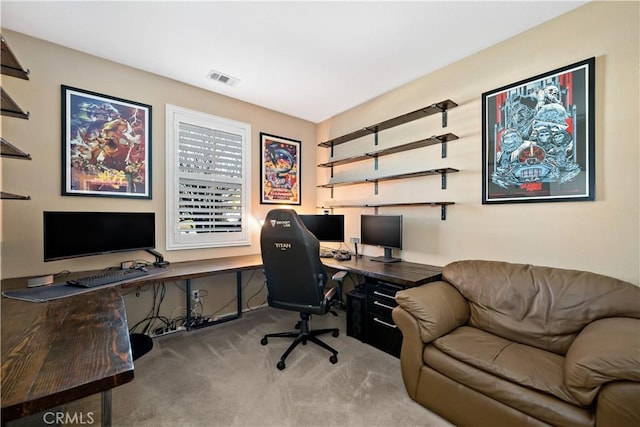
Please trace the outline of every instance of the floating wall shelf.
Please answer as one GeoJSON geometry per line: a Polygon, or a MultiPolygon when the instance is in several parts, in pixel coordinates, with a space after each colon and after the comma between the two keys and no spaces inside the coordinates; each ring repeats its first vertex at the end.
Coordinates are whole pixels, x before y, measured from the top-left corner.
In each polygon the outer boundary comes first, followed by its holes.
{"type": "Polygon", "coordinates": [[[20,159],[30,160],[32,159],[30,154],[24,152],[13,145],[4,139],[5,138],[0,137],[0,145],[1,149],[0,154],[2,157],[6,157],[20,159]]]}
{"type": "Polygon", "coordinates": [[[371,204],[367,203],[351,203],[343,204],[339,203],[334,204],[330,204],[327,206],[323,206],[322,209],[331,208],[357,208],[355,207],[364,208],[375,208],[375,209],[377,215],[377,209],[383,207],[391,207],[414,206],[441,206],[441,219],[446,221],[446,206],[456,204],[453,202],[410,202],[388,203],[375,203],[371,204]]]}
{"type": "Polygon", "coordinates": [[[2,74],[26,80],[29,80],[29,70],[24,69],[20,64],[10,49],[4,38],[5,37],[0,36],[1,42],[1,72],[2,74]]]}

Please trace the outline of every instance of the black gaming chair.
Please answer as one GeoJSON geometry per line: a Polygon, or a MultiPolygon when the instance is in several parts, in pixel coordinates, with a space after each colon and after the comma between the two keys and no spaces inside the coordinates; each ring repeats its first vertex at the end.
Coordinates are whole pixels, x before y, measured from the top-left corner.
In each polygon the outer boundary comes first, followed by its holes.
{"type": "MultiPolygon", "coordinates": [[[[266,334],[261,341],[261,345],[267,345],[269,337],[289,337],[295,339],[281,357],[277,365],[278,370],[285,369],[285,359],[299,343],[312,342],[324,348],[332,353],[329,360],[334,365],[337,361],[337,351],[316,337],[321,334],[330,333],[336,338],[339,334],[339,328],[310,330],[309,323],[312,314],[324,315],[330,311],[332,305],[338,301],[335,297],[336,288],[325,289],[327,274],[320,258],[319,243],[315,236],[307,230],[295,211],[290,209],[275,209],[268,212],[260,236],[262,258],[268,293],[268,303],[271,307],[300,312],[299,330],[288,332],[266,334]]],[[[337,274],[336,280],[340,280],[343,275],[337,274]]]]}

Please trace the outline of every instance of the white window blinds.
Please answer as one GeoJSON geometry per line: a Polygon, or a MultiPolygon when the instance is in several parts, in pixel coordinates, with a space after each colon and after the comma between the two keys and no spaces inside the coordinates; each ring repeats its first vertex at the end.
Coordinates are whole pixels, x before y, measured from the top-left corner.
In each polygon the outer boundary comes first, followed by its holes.
{"type": "Polygon", "coordinates": [[[250,201],[249,175],[250,125],[183,109],[175,106],[167,106],[167,123],[171,131],[171,138],[167,137],[168,168],[172,168],[173,174],[167,173],[168,212],[167,249],[240,245],[248,244],[248,205],[250,201]]]}

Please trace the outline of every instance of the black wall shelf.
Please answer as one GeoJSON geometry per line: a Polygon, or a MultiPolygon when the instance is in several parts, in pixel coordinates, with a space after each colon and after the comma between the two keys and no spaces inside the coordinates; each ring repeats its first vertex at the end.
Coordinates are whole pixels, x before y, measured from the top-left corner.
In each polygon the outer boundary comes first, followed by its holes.
{"type": "Polygon", "coordinates": [[[377,208],[391,207],[414,206],[431,206],[433,207],[440,206],[441,210],[441,219],[446,221],[446,208],[447,206],[455,204],[455,202],[399,202],[397,203],[348,203],[344,204],[340,203],[332,204],[328,206],[322,208],[322,209],[345,208],[375,208],[377,215],[377,208]]]}
{"type": "Polygon", "coordinates": [[[29,119],[29,113],[23,111],[4,89],[0,87],[1,101],[0,105],[1,107],[1,115],[6,116],[19,118],[24,119],[29,119]]]}
{"type": "Polygon", "coordinates": [[[404,124],[434,114],[441,113],[443,117],[443,127],[447,127],[447,110],[451,109],[459,105],[450,100],[445,100],[417,110],[379,123],[324,142],[320,143],[319,146],[328,148],[354,140],[367,135],[374,134],[383,130],[404,124]]]}
{"type": "Polygon", "coordinates": [[[317,187],[326,188],[332,188],[340,186],[351,185],[366,183],[376,183],[384,181],[420,177],[440,174],[442,177],[442,189],[446,189],[446,175],[449,173],[455,173],[460,171],[452,168],[437,168],[439,169],[434,169],[414,172],[384,176],[375,178],[366,178],[359,180],[355,180],[331,183],[320,185],[317,187]]]}
{"type": "Polygon", "coordinates": [[[29,80],[29,70],[24,69],[14,55],[10,49],[3,36],[0,35],[1,43],[1,72],[2,74],[26,80],[29,80]]]}
{"type": "MultiPolygon", "coordinates": [[[[446,142],[459,139],[458,137],[450,132],[439,136],[434,136],[424,139],[396,146],[378,150],[347,158],[337,160],[333,160],[326,163],[319,164],[318,167],[333,167],[373,158],[378,158],[383,156],[402,152],[425,147],[438,144],[446,144],[446,142]]],[[[446,157],[446,150],[443,150],[443,158],[446,157]]]]}
{"type": "Polygon", "coordinates": [[[31,200],[30,196],[24,196],[6,192],[2,191],[0,191],[0,199],[19,200],[31,200]]]}
{"type": "Polygon", "coordinates": [[[0,145],[1,149],[0,154],[3,157],[30,160],[32,159],[30,154],[24,152],[13,145],[6,140],[0,136],[0,145]]]}

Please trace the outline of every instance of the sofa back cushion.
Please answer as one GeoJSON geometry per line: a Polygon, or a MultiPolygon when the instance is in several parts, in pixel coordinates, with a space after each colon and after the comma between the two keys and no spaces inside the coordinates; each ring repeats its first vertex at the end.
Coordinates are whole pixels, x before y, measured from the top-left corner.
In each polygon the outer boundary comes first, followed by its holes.
{"type": "Polygon", "coordinates": [[[443,279],[450,283],[470,302],[470,325],[508,339],[564,355],[577,335],[586,325],[595,320],[608,317],[629,317],[640,318],[640,288],[624,281],[598,274],[589,272],[493,261],[465,260],[447,264],[443,271],[443,279]]]}

